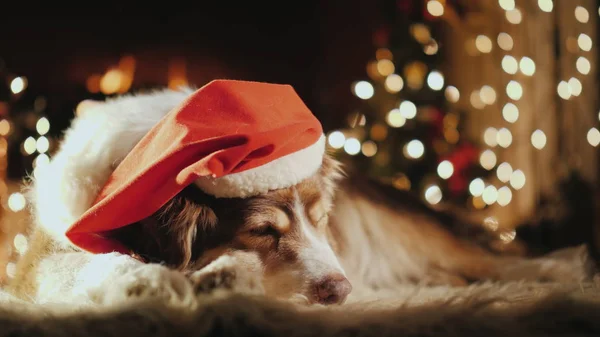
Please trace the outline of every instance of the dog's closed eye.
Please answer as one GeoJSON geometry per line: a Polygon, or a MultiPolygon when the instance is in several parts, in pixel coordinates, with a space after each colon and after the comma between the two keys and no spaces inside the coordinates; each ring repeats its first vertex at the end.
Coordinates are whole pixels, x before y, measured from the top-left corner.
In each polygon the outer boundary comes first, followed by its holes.
{"type": "Polygon", "coordinates": [[[276,237],[281,235],[280,234],[278,230],[270,223],[267,223],[263,225],[258,227],[253,228],[249,231],[251,235],[258,236],[272,236],[276,237]]]}

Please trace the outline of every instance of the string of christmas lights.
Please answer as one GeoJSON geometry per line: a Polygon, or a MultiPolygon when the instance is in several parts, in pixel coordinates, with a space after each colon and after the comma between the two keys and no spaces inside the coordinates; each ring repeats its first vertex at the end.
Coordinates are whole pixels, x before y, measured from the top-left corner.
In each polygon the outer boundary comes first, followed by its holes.
{"type": "MultiPolygon", "coordinates": [[[[0,146],[3,150],[0,156],[0,165],[2,169],[2,178],[0,182],[0,197],[3,203],[2,223],[4,227],[2,231],[5,236],[2,241],[13,243],[1,245],[6,248],[0,256],[0,261],[6,264],[0,271],[0,283],[13,276],[16,268],[14,261],[20,256],[25,253],[28,247],[28,242],[25,233],[27,229],[26,206],[26,199],[20,190],[22,179],[11,180],[5,172],[9,166],[8,153],[13,146],[17,146],[22,160],[21,164],[25,163],[25,171],[21,177],[26,179],[32,173],[35,177],[36,168],[49,163],[50,159],[48,153],[54,144],[54,140],[49,134],[51,126],[49,120],[43,113],[46,107],[46,101],[44,97],[37,97],[30,103],[27,91],[29,84],[27,77],[15,75],[7,71],[3,71],[8,91],[2,95],[7,98],[2,104],[3,109],[0,120],[0,146]]],[[[19,163],[19,158],[12,158],[15,163],[19,163]]]]}

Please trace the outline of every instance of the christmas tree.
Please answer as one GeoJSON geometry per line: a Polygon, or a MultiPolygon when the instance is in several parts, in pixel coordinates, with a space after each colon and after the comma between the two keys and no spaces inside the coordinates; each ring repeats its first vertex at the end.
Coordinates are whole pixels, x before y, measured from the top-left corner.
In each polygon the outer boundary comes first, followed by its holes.
{"type": "MultiPolygon", "coordinates": [[[[486,207],[486,202],[482,196],[485,185],[481,178],[490,173],[478,164],[480,152],[475,143],[461,136],[461,128],[464,124],[465,113],[452,106],[460,97],[459,89],[446,82],[442,69],[444,49],[440,34],[441,23],[438,19],[445,7],[438,1],[382,1],[382,10],[386,22],[373,33],[373,57],[366,66],[365,78],[352,83],[351,90],[358,99],[356,111],[349,116],[348,128],[331,132],[328,136],[328,145],[335,149],[342,160],[350,160],[369,176],[391,184],[397,188],[417,193],[432,205],[442,202],[455,202],[481,208],[486,207]]],[[[482,100],[490,100],[492,94],[483,89],[480,95],[482,100]]]]}

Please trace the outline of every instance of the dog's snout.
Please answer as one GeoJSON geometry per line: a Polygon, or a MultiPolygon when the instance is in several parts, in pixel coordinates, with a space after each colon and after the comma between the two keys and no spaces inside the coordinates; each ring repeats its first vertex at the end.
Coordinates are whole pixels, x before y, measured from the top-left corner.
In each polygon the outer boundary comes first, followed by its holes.
{"type": "Polygon", "coordinates": [[[350,293],[352,289],[351,285],[347,278],[340,274],[332,275],[323,278],[316,286],[316,301],[321,304],[342,304],[350,293]]]}

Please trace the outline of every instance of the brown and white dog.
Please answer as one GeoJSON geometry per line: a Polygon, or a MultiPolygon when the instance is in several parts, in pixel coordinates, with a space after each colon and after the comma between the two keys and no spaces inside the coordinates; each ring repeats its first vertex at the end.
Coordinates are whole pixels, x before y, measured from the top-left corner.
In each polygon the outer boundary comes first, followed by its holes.
{"type": "Polygon", "coordinates": [[[454,234],[448,227],[449,218],[403,196],[388,193],[385,186],[343,174],[339,163],[327,155],[316,174],[293,186],[245,199],[215,198],[190,185],[150,217],[109,234],[136,252],[131,256],[114,253],[93,255],[76,249],[61,235],[90,205],[112,171],[149,129],[191,93],[192,88],[178,91],[167,90],[122,97],[96,105],[75,120],[49,165],[37,168],[29,193],[34,219],[30,249],[19,263],[17,274],[9,288],[15,295],[34,302],[113,303],[134,297],[159,296],[177,304],[191,304],[198,293],[221,287],[278,298],[298,300],[306,303],[341,304],[352,294],[364,294],[383,289],[391,289],[410,283],[437,285],[461,285],[484,280],[525,280],[577,282],[589,276],[586,264],[543,257],[531,259],[498,255],[454,234]]]}

